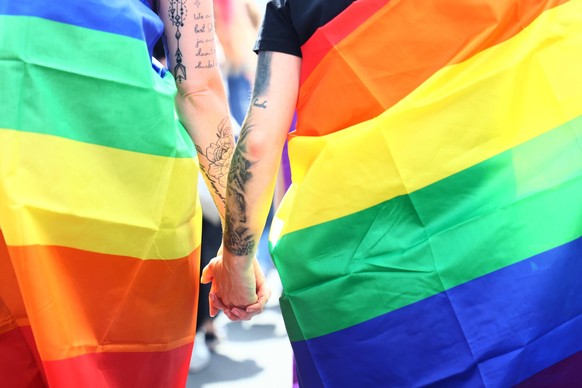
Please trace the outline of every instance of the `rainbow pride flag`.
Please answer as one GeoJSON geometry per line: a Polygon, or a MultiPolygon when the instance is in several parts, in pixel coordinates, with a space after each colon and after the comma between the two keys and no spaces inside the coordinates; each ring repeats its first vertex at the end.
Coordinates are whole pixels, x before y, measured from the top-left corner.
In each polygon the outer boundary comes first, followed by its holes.
{"type": "Polygon", "coordinates": [[[197,198],[198,165],[194,148],[184,128],[177,123],[173,109],[176,88],[171,75],[152,68],[151,49],[163,31],[162,21],[140,1],[49,1],[0,1],[0,387],[54,386],[59,387],[168,387],[185,385],[194,335],[197,298],[201,214],[197,198]]]}
{"type": "Polygon", "coordinates": [[[582,0],[554,0],[438,0],[358,0],[322,28],[304,45],[297,131],[288,139],[293,182],[274,220],[270,236],[272,252],[285,289],[280,302],[298,366],[300,380],[305,387],[413,387],[420,386],[507,387],[517,385],[557,386],[582,380],[582,76],[582,0]]]}

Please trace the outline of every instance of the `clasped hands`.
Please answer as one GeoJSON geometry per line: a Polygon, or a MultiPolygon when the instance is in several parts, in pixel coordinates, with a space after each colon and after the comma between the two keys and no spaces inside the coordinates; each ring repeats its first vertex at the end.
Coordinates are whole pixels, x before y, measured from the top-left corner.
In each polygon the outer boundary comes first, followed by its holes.
{"type": "Polygon", "coordinates": [[[271,293],[256,257],[249,263],[238,257],[230,257],[226,260],[219,250],[219,255],[211,260],[209,264],[203,269],[201,279],[202,284],[212,283],[209,297],[210,315],[215,316],[221,309],[231,321],[249,320],[255,315],[259,314],[263,311],[271,293]]]}

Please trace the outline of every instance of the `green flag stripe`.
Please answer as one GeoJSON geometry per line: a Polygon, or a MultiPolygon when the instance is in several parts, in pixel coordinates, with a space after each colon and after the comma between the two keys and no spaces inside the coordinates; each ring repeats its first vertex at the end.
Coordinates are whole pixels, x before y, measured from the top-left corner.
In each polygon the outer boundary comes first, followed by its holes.
{"type": "Polygon", "coordinates": [[[312,338],[343,329],[410,304],[573,240],[582,235],[582,201],[582,117],[504,153],[407,196],[401,196],[358,213],[283,236],[273,250],[275,261],[285,288],[282,304],[285,314],[296,318],[287,320],[290,338],[294,341],[312,338]]]}
{"type": "Polygon", "coordinates": [[[191,157],[194,153],[192,142],[183,128],[177,125],[173,107],[175,92],[174,82],[170,74],[163,79],[152,69],[146,43],[137,39],[26,16],[0,16],[2,50],[0,52],[0,82],[4,89],[0,97],[4,113],[0,118],[0,128],[4,128],[53,135],[79,141],[148,154],[177,157],[191,157]],[[35,34],[35,39],[27,39],[29,34],[35,34]]]}

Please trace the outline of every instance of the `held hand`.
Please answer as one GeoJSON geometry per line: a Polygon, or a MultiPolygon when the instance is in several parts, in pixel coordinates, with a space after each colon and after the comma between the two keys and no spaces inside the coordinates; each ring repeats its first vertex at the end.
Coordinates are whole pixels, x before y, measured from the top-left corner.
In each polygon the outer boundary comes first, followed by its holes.
{"type": "Polygon", "coordinates": [[[206,283],[212,282],[209,298],[210,310],[210,315],[215,316],[220,309],[236,307],[245,307],[257,301],[254,272],[251,265],[244,263],[229,263],[223,259],[223,256],[217,256],[211,260],[209,264],[205,267],[202,273],[201,282],[206,283]]]}
{"type": "Polygon", "coordinates": [[[230,263],[225,261],[222,256],[216,256],[204,269],[202,274],[201,283],[212,283],[209,299],[210,309],[210,315],[214,316],[222,309],[230,320],[247,320],[262,311],[270,295],[270,291],[266,284],[264,276],[255,258],[250,265],[244,263],[244,265],[236,262],[230,263]]]}
{"type": "Polygon", "coordinates": [[[260,314],[263,310],[271,295],[271,291],[268,285],[256,257],[253,260],[253,268],[255,272],[257,298],[257,302],[243,309],[236,307],[232,308],[232,314],[242,320],[250,320],[254,316],[260,314]]]}

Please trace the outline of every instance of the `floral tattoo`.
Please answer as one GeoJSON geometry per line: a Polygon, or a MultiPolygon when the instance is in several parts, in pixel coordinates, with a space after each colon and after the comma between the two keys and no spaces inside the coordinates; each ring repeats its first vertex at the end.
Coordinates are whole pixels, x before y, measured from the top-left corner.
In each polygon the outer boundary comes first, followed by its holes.
{"type": "Polygon", "coordinates": [[[201,147],[196,146],[197,153],[204,157],[208,162],[208,169],[201,165],[200,167],[203,173],[205,174],[217,196],[225,203],[225,198],[222,193],[226,189],[231,157],[232,157],[234,144],[231,125],[229,117],[225,117],[219,124],[217,134],[217,141],[212,143],[203,151],[201,147]],[[223,189],[220,191],[219,187],[223,189]]]}

